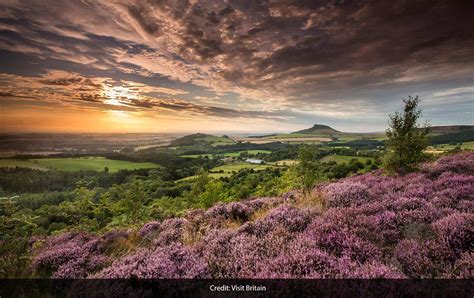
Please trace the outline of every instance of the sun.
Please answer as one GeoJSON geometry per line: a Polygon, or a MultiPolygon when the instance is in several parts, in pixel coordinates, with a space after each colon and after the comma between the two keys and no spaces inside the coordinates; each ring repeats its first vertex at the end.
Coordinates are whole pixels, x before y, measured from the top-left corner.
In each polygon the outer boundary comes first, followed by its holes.
{"type": "Polygon", "coordinates": [[[127,102],[128,102],[132,101],[138,98],[138,94],[134,91],[122,86],[114,86],[110,87],[106,87],[104,90],[104,95],[106,98],[103,103],[116,106],[125,106],[127,102]]]}
{"type": "Polygon", "coordinates": [[[123,105],[119,100],[115,99],[107,99],[103,101],[105,102],[103,103],[110,105],[119,106],[123,106],[123,105]]]}

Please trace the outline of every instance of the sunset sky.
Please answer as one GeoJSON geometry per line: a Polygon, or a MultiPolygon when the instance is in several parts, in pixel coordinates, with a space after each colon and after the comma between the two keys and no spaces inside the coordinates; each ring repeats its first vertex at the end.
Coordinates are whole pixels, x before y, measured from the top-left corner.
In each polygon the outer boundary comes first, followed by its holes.
{"type": "Polygon", "coordinates": [[[472,1],[273,1],[125,0],[95,1],[91,0],[49,1],[0,0],[0,132],[260,132],[291,131],[308,127],[315,123],[326,124],[343,131],[383,131],[387,126],[387,115],[401,107],[401,99],[410,95],[420,95],[425,116],[433,125],[474,124],[474,6],[472,1]]]}

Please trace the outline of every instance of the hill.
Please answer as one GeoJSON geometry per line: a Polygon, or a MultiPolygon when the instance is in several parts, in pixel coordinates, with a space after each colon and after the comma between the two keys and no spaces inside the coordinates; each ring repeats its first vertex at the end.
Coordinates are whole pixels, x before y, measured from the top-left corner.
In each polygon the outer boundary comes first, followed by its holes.
{"type": "Polygon", "coordinates": [[[472,125],[452,125],[448,126],[432,126],[429,131],[433,134],[451,134],[469,131],[474,132],[474,126],[472,125]]]}
{"type": "Polygon", "coordinates": [[[474,126],[462,125],[457,125],[455,126],[434,126],[430,128],[430,142],[435,145],[438,144],[454,143],[458,143],[474,141],[474,126]]]}
{"type": "Polygon", "coordinates": [[[69,232],[47,238],[33,258],[32,268],[35,273],[56,278],[321,278],[471,278],[474,261],[472,257],[472,203],[474,199],[474,152],[443,157],[434,163],[422,165],[420,172],[404,176],[386,176],[378,171],[318,185],[313,189],[311,198],[306,198],[293,191],[281,197],[266,197],[227,203],[219,203],[206,210],[201,209],[193,210],[182,217],[150,222],[135,230],[113,230],[101,235],[82,232],[69,232]]]}
{"type": "Polygon", "coordinates": [[[306,129],[305,129],[298,131],[293,132],[292,134],[334,134],[339,133],[341,132],[334,129],[329,126],[318,124],[314,124],[313,127],[306,129]]]}
{"type": "Polygon", "coordinates": [[[210,146],[230,144],[236,143],[233,140],[225,136],[221,137],[207,134],[199,133],[194,133],[196,134],[187,135],[176,139],[171,141],[169,146],[173,147],[188,146],[210,146]]]}

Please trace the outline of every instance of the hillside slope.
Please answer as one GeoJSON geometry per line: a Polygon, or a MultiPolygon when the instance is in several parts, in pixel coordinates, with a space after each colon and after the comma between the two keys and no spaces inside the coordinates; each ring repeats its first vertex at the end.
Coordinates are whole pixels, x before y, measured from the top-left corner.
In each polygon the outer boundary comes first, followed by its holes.
{"type": "Polygon", "coordinates": [[[173,147],[186,146],[207,146],[215,144],[229,144],[236,143],[232,139],[224,137],[220,137],[212,135],[200,133],[194,133],[196,134],[187,135],[176,139],[171,141],[169,146],[173,147]]]}
{"type": "Polygon", "coordinates": [[[379,171],[318,185],[312,192],[312,199],[302,199],[295,191],[282,197],[260,198],[224,204],[218,204],[207,210],[193,210],[184,217],[148,223],[135,232],[131,230],[115,230],[102,235],[74,232],[48,238],[35,255],[32,268],[36,274],[61,278],[95,277],[102,278],[360,278],[471,278],[474,261],[472,250],[474,187],[474,152],[443,157],[434,163],[424,165],[420,171],[406,176],[393,177],[385,176],[379,171]]]}
{"type": "Polygon", "coordinates": [[[451,125],[447,126],[434,126],[430,127],[430,132],[434,134],[450,134],[468,131],[474,132],[474,126],[472,125],[451,125]]]}
{"type": "Polygon", "coordinates": [[[435,126],[430,128],[430,133],[431,135],[430,140],[432,144],[456,143],[474,141],[474,126],[463,125],[465,126],[435,126]]]}
{"type": "Polygon", "coordinates": [[[313,127],[306,129],[305,129],[298,131],[293,132],[292,134],[331,134],[340,133],[340,132],[334,129],[329,126],[318,124],[314,124],[313,127]]]}

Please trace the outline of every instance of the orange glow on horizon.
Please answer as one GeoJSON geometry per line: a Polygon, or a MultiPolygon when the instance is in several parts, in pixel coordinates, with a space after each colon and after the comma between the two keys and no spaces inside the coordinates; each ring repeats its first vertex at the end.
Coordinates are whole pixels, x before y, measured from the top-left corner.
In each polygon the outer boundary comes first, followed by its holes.
{"type": "Polygon", "coordinates": [[[80,110],[67,107],[36,107],[24,106],[4,107],[0,110],[0,132],[5,133],[45,132],[50,133],[182,133],[236,131],[252,131],[271,128],[275,130],[280,130],[284,128],[271,125],[267,122],[253,119],[232,119],[224,123],[219,119],[204,119],[200,117],[179,117],[162,114],[156,110],[154,115],[148,115],[138,112],[133,112],[114,110],[99,111],[95,110],[80,110]]]}

